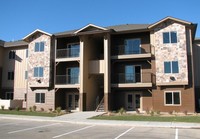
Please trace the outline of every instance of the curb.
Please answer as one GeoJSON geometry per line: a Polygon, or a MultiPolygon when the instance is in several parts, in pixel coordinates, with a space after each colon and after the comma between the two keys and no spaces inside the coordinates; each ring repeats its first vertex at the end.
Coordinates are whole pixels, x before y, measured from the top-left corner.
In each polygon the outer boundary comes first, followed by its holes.
{"type": "MultiPolygon", "coordinates": [[[[141,123],[143,122],[134,123],[126,124],[128,123],[123,123],[124,122],[122,121],[114,121],[111,123],[103,121],[102,122],[100,121],[95,120],[91,121],[87,119],[84,121],[72,121],[64,120],[48,119],[40,119],[29,117],[14,117],[4,116],[0,116],[0,119],[4,119],[21,120],[32,121],[36,121],[45,122],[43,121],[50,122],[58,122],[63,123],[80,124],[91,125],[108,126],[127,126],[138,127],[155,128],[171,128],[188,129],[200,129],[200,126],[192,126],[188,125],[179,126],[181,125],[176,125],[176,123],[172,122],[166,122],[164,123],[169,123],[169,125],[155,125],[156,123],[151,122],[147,122],[141,123]],[[121,122],[122,122],[122,123],[118,123],[121,122]]],[[[177,123],[180,124],[182,123],[177,123]]],[[[136,120],[135,122],[137,122],[136,120]]]]}

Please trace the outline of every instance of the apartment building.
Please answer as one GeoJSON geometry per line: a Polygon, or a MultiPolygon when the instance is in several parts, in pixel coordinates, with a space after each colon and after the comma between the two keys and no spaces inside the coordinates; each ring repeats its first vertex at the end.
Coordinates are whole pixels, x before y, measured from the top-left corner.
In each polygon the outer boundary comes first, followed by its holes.
{"type": "Polygon", "coordinates": [[[137,109],[141,111],[149,110],[166,111],[176,111],[181,112],[183,111],[194,112],[198,110],[200,97],[199,93],[200,88],[199,61],[200,40],[195,38],[197,24],[171,17],[167,17],[152,24],[130,24],[102,27],[93,24],[89,24],[77,30],[74,30],[51,34],[38,29],[24,37],[21,41],[7,42],[2,41],[0,51],[2,58],[0,62],[0,68],[2,71],[1,97],[7,99],[24,99],[24,107],[28,108],[35,105],[39,108],[43,108],[47,110],[51,108],[54,109],[59,106],[63,109],[82,111],[92,111],[101,109],[105,111],[116,110],[122,107],[129,111],[133,111],[137,109]]]}

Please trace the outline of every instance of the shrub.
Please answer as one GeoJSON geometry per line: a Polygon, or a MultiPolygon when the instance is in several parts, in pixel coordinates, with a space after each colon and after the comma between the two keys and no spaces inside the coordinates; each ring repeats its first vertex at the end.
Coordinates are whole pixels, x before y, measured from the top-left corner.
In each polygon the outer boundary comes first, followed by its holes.
{"type": "Polygon", "coordinates": [[[150,114],[150,112],[148,108],[146,110],[146,114],[150,114]]]}
{"type": "Polygon", "coordinates": [[[7,109],[12,110],[12,108],[10,107],[7,109]]]}
{"type": "Polygon", "coordinates": [[[34,105],[33,107],[33,111],[36,111],[37,107],[37,106],[34,105]]]}
{"type": "Polygon", "coordinates": [[[172,115],[173,113],[173,111],[169,111],[168,114],[172,115]]]}
{"type": "Polygon", "coordinates": [[[155,114],[160,115],[160,111],[159,110],[155,112],[157,113],[155,114]]]}
{"type": "Polygon", "coordinates": [[[152,116],[154,116],[154,111],[152,109],[150,112],[151,117],[152,116]]]}
{"type": "Polygon", "coordinates": [[[44,108],[40,108],[40,109],[43,113],[44,109],[44,108]]]}
{"type": "Polygon", "coordinates": [[[53,109],[51,108],[49,108],[49,110],[51,113],[53,109]]]}
{"type": "Polygon", "coordinates": [[[18,106],[14,109],[17,111],[21,110],[20,109],[18,106]]]}
{"type": "Polygon", "coordinates": [[[126,111],[122,106],[118,111],[119,114],[122,115],[125,113],[126,113],[126,111]]]}
{"type": "Polygon", "coordinates": [[[137,108],[136,110],[136,113],[139,114],[140,114],[140,112],[137,108]]]}
{"type": "Polygon", "coordinates": [[[186,110],[182,112],[185,114],[183,115],[187,115],[188,113],[188,111],[186,110]]]}
{"type": "Polygon", "coordinates": [[[5,106],[3,105],[1,105],[1,109],[4,110],[5,106]]]}
{"type": "Polygon", "coordinates": [[[29,107],[29,111],[32,112],[32,107],[29,107]]]}
{"type": "Polygon", "coordinates": [[[61,107],[57,107],[56,110],[57,116],[61,114],[61,107]]]}

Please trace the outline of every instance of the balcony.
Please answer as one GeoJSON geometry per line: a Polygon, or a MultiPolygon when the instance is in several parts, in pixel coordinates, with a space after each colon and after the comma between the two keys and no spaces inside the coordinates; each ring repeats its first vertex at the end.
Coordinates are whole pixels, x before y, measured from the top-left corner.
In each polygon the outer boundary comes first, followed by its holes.
{"type": "Polygon", "coordinates": [[[62,49],[57,49],[56,54],[56,60],[57,62],[62,61],[70,61],[77,60],[78,57],[79,59],[80,53],[80,48],[76,48],[78,47],[74,48],[70,48],[62,49]]]}
{"type": "Polygon", "coordinates": [[[79,87],[79,75],[69,76],[71,75],[56,75],[55,87],[58,88],[75,88],[79,87]]]}
{"type": "Polygon", "coordinates": [[[152,54],[152,47],[149,43],[148,45],[145,45],[145,48],[141,47],[137,48],[136,46],[136,48],[132,47],[134,48],[128,47],[128,49],[126,45],[119,45],[115,48],[117,49],[114,49],[113,56],[110,57],[113,59],[122,59],[137,58],[151,58],[152,54]]]}
{"type": "Polygon", "coordinates": [[[116,74],[113,82],[115,83],[112,83],[112,87],[137,87],[135,88],[140,87],[152,87],[152,74],[150,73],[143,73],[129,74],[123,73],[120,73],[116,74]]]}

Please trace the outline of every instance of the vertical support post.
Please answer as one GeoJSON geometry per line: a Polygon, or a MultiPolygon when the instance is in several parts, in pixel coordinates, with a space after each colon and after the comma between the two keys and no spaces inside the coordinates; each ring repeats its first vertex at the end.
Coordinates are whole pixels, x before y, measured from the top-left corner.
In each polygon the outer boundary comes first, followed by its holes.
{"type": "Polygon", "coordinates": [[[105,111],[109,111],[111,106],[111,100],[110,96],[111,98],[110,92],[111,94],[111,87],[110,82],[111,84],[110,75],[111,77],[110,72],[110,35],[108,34],[107,33],[104,37],[104,66],[105,64],[104,71],[104,109],[105,111]]]}

